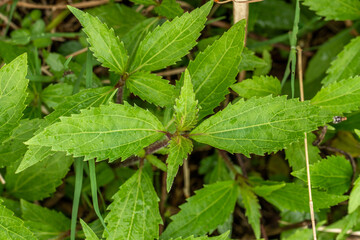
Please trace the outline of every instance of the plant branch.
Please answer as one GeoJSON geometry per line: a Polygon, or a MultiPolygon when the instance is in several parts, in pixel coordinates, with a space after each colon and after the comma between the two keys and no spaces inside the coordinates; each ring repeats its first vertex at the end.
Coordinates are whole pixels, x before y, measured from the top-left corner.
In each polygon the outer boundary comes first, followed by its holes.
{"type": "MultiPolygon", "coordinates": [[[[307,178],[308,188],[309,200],[309,204],[311,219],[312,224],[313,236],[314,240],[318,239],[317,238],[316,231],[315,219],[313,202],[312,197],[311,181],[310,170],[309,158],[308,149],[307,133],[305,131],[304,135],[305,135],[304,139],[305,155],[306,166],[307,178]]],[[[299,46],[297,47],[298,53],[298,64],[299,78],[300,94],[300,98],[303,103],[304,101],[304,92],[303,81],[302,60],[302,50],[299,46]]],[[[291,70],[294,71],[294,70],[295,69],[291,70]]]]}

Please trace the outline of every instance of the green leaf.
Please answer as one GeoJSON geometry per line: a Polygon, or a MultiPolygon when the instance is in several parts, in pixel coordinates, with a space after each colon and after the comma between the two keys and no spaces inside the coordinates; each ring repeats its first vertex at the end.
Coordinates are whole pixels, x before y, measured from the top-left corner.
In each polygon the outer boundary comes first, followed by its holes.
{"type": "Polygon", "coordinates": [[[305,79],[306,83],[312,83],[318,80],[320,81],[325,75],[326,70],[330,67],[330,64],[343,49],[346,44],[350,42],[353,37],[351,34],[351,28],[344,30],[328,40],[323,44],[318,49],[315,54],[310,60],[306,69],[305,75],[305,79]]]}
{"type": "Polygon", "coordinates": [[[160,5],[154,8],[155,12],[161,16],[167,17],[168,19],[172,19],[176,17],[181,15],[184,12],[179,3],[174,0],[163,0],[160,5]]]}
{"type": "Polygon", "coordinates": [[[148,32],[153,31],[153,29],[157,26],[159,22],[159,18],[149,18],[139,23],[124,35],[121,39],[124,43],[126,49],[129,55],[129,61],[130,63],[133,59],[135,55],[137,49],[141,41],[144,39],[148,32]]]}
{"type": "Polygon", "coordinates": [[[223,182],[219,182],[209,185],[207,185],[203,188],[197,191],[195,196],[188,198],[186,203],[180,206],[181,210],[179,213],[171,217],[172,221],[168,226],[159,239],[166,239],[180,237],[180,236],[185,237],[192,235],[197,236],[210,233],[226,221],[234,209],[238,192],[238,185],[233,181],[225,181],[223,182]]]}
{"type": "MultiPolygon", "coordinates": [[[[306,166],[305,159],[305,145],[304,140],[302,140],[293,143],[285,149],[285,154],[290,166],[292,167],[293,171],[299,170],[305,167],[306,166]]],[[[319,147],[314,146],[312,144],[316,138],[317,137],[313,134],[309,134],[307,135],[308,139],[307,141],[308,149],[308,153],[310,165],[311,164],[315,163],[321,160],[319,147]]]]}
{"type": "Polygon", "coordinates": [[[105,219],[109,233],[105,231],[104,234],[108,239],[156,239],[159,237],[159,224],[162,224],[162,220],[159,212],[158,203],[159,199],[155,191],[151,180],[144,169],[140,169],[129,179],[123,184],[113,198],[114,200],[108,208],[109,212],[105,219]]]}
{"type": "Polygon", "coordinates": [[[115,104],[105,105],[87,110],[82,110],[80,114],[73,115],[70,117],[65,117],[61,118],[61,122],[56,123],[48,127],[43,131],[25,143],[31,145],[38,145],[52,147],[52,151],[65,151],[69,154],[73,154],[76,157],[85,156],[85,161],[96,157],[98,161],[106,159],[113,161],[119,158],[124,160],[162,137],[165,130],[160,121],[148,111],[144,110],[138,106],[133,107],[126,103],[125,105],[115,104]]]}
{"type": "MultiPolygon", "coordinates": [[[[300,185],[293,183],[286,183],[285,186],[277,190],[271,191],[270,195],[268,191],[261,191],[260,189],[254,188],[255,193],[281,210],[290,210],[302,212],[309,212],[309,202],[308,189],[300,185]]],[[[348,196],[334,195],[319,191],[315,189],[312,189],[312,194],[314,206],[314,210],[317,212],[321,209],[330,208],[328,207],[333,206],[348,199],[348,196]]],[[[262,189],[266,189],[263,185],[262,189]]]]}
{"type": "Polygon", "coordinates": [[[238,71],[253,71],[258,68],[263,68],[267,66],[267,64],[263,59],[256,56],[254,52],[245,47],[242,52],[241,56],[241,61],[238,67],[238,71]]]}
{"type": "Polygon", "coordinates": [[[70,229],[70,220],[60,212],[57,212],[44,207],[21,200],[22,217],[25,221],[25,225],[34,233],[37,238],[45,240],[50,239],[56,239],[60,235],[70,229]]]}
{"type": "Polygon", "coordinates": [[[204,28],[204,24],[213,2],[210,1],[202,7],[195,10],[190,13],[184,13],[181,17],[177,18],[170,22],[168,21],[162,25],[157,27],[154,31],[147,35],[143,41],[140,44],[130,68],[131,73],[141,70],[146,71],[152,71],[164,68],[178,61],[192,49],[196,44],[196,39],[200,36],[200,31],[204,28]]]}
{"type": "MultiPolygon", "coordinates": [[[[311,180],[312,187],[320,188],[325,190],[329,193],[334,194],[342,194],[346,192],[349,188],[351,183],[352,169],[350,162],[343,157],[339,156],[331,156],[321,161],[310,166],[311,180]]],[[[305,182],[307,182],[307,175],[306,170],[305,168],[291,173],[295,177],[299,178],[305,182]]]]}
{"type": "Polygon", "coordinates": [[[41,99],[48,107],[53,108],[63,102],[65,97],[72,95],[73,90],[73,86],[65,83],[59,83],[54,85],[52,84],[45,88],[41,93],[41,99]]]}
{"type": "Polygon", "coordinates": [[[80,218],[80,222],[85,235],[85,239],[88,240],[99,240],[99,238],[97,236],[89,226],[81,219],[80,218]]]}
{"type": "Polygon", "coordinates": [[[325,230],[337,228],[337,229],[341,229],[341,230],[340,234],[336,237],[336,240],[345,240],[348,235],[347,233],[360,223],[359,218],[360,220],[360,211],[358,208],[357,211],[350,213],[338,221],[326,227],[325,230]]]}
{"type": "Polygon", "coordinates": [[[44,120],[38,119],[33,119],[31,120],[25,119],[20,121],[19,125],[14,129],[10,137],[0,145],[0,167],[8,166],[16,162],[21,159],[27,150],[27,146],[22,143],[31,138],[41,125],[44,120]]]}
{"type": "Polygon", "coordinates": [[[65,153],[59,152],[53,155],[48,157],[41,162],[36,164],[21,172],[22,173],[14,174],[19,164],[15,164],[7,168],[7,172],[5,177],[6,183],[5,188],[6,186],[7,193],[17,198],[21,198],[30,201],[41,200],[45,198],[50,196],[62,182],[62,180],[68,172],[71,165],[73,161],[71,157],[65,156],[65,153]]]}
{"type": "Polygon", "coordinates": [[[166,180],[167,192],[169,192],[172,186],[175,177],[178,171],[179,165],[180,167],[183,163],[183,162],[188,156],[192,151],[193,146],[192,141],[182,136],[175,136],[170,140],[169,145],[169,154],[167,160],[166,159],[167,165],[167,178],[166,180]]]}
{"type": "Polygon", "coordinates": [[[160,76],[146,72],[139,71],[135,73],[130,75],[130,76],[126,81],[126,85],[132,93],[138,96],[142,99],[150,103],[163,107],[167,106],[171,106],[174,104],[176,95],[177,95],[174,85],[171,85],[169,81],[164,79],[160,76]]]}
{"type": "Polygon", "coordinates": [[[37,239],[34,235],[29,229],[24,226],[24,223],[20,218],[16,217],[12,211],[8,209],[0,203],[0,239],[17,240],[35,240],[37,239]]]}
{"type": "Polygon", "coordinates": [[[217,107],[229,92],[228,88],[237,80],[235,78],[238,73],[237,67],[240,63],[245,31],[245,21],[240,21],[229,29],[221,38],[217,40],[203,52],[198,55],[195,60],[189,63],[188,68],[194,88],[194,91],[200,107],[199,118],[200,119],[212,113],[214,108],[217,107]]]}
{"type": "Polygon", "coordinates": [[[6,139],[10,134],[13,129],[17,126],[19,121],[22,116],[22,113],[26,106],[25,104],[25,100],[27,96],[26,89],[27,89],[28,81],[26,78],[28,66],[27,65],[27,54],[22,54],[10,63],[3,66],[0,70],[0,143],[6,139]]]}
{"type": "Polygon", "coordinates": [[[335,115],[340,115],[343,113],[348,113],[354,111],[359,110],[360,104],[360,76],[346,79],[336,82],[334,82],[321,89],[311,100],[312,104],[326,110],[331,112],[335,115]]]}
{"type": "Polygon", "coordinates": [[[198,118],[198,114],[199,110],[198,106],[198,102],[195,98],[193,87],[191,80],[191,77],[187,69],[184,76],[184,83],[181,89],[180,96],[176,99],[175,104],[175,114],[174,112],[176,126],[178,131],[188,131],[192,129],[196,125],[198,118]]]}
{"type": "Polygon", "coordinates": [[[226,150],[232,153],[241,153],[247,156],[251,153],[260,155],[280,150],[293,142],[303,139],[304,133],[314,130],[326,122],[331,120],[331,116],[329,116],[316,107],[310,105],[308,101],[304,102],[300,102],[296,99],[287,100],[286,96],[274,97],[269,96],[262,98],[252,98],[246,101],[242,99],[234,104],[229,104],[224,110],[205,120],[196,128],[190,134],[191,138],[199,142],[208,144],[214,147],[226,150]]]}
{"type": "Polygon", "coordinates": [[[260,211],[261,207],[258,201],[257,197],[250,188],[249,186],[240,186],[240,193],[242,197],[242,201],[244,205],[246,211],[245,213],[252,228],[257,239],[261,238],[260,237],[260,221],[261,215],[260,211]]]}
{"type": "Polygon", "coordinates": [[[104,67],[108,67],[110,70],[115,72],[119,74],[124,74],[128,58],[124,45],[115,34],[113,29],[110,29],[103,23],[97,18],[89,14],[68,5],[69,10],[76,16],[84,28],[83,31],[88,35],[88,41],[91,45],[90,49],[94,54],[95,57],[102,63],[104,67]]]}
{"type": "Polygon", "coordinates": [[[354,186],[350,193],[348,209],[349,214],[355,211],[360,205],[360,177],[354,182],[354,186]]]}
{"type": "Polygon", "coordinates": [[[146,19],[146,17],[141,14],[134,9],[123,4],[115,4],[109,3],[93,8],[89,9],[88,12],[92,15],[97,17],[104,23],[108,26],[114,29],[116,34],[120,38],[130,31],[134,26],[146,19]]]}
{"type": "Polygon", "coordinates": [[[213,155],[202,159],[200,163],[199,172],[201,174],[205,174],[204,179],[204,183],[209,184],[214,183],[220,181],[224,181],[231,180],[232,178],[225,164],[223,159],[219,156],[217,152],[213,155]]]}
{"type": "Polygon", "coordinates": [[[297,230],[296,231],[296,232],[285,238],[283,239],[286,240],[307,240],[312,239],[313,236],[311,235],[313,234],[311,230],[312,229],[299,229],[297,230]]]}
{"type": "Polygon", "coordinates": [[[325,17],[326,20],[334,20],[338,21],[351,20],[355,20],[360,18],[360,2],[357,0],[304,0],[303,4],[309,7],[319,15],[325,17]]]}
{"type": "Polygon", "coordinates": [[[355,37],[357,38],[352,39],[350,43],[345,46],[342,52],[340,52],[336,59],[332,62],[330,68],[327,70],[328,76],[321,81],[325,86],[331,83],[352,77],[360,74],[360,68],[359,64],[357,64],[360,60],[360,37],[355,37]]]}
{"type": "MultiPolygon", "coordinates": [[[[109,99],[114,91],[111,87],[101,87],[103,88],[90,89],[86,89],[74,95],[65,98],[63,103],[57,106],[53,112],[45,117],[45,124],[43,124],[38,133],[42,131],[44,127],[48,126],[58,121],[60,116],[69,116],[72,114],[80,113],[81,109],[98,106],[109,101],[109,99]]],[[[54,153],[51,151],[51,147],[42,146],[36,145],[28,146],[28,151],[27,151],[16,172],[16,174],[35,164],[42,161],[54,153]]]]}
{"type": "Polygon", "coordinates": [[[146,155],[146,160],[148,160],[151,164],[159,169],[160,169],[165,172],[167,171],[167,169],[166,164],[154,155],[150,154],[148,155],[146,155]]]}
{"type": "Polygon", "coordinates": [[[241,82],[235,84],[231,86],[231,89],[235,91],[235,92],[239,94],[239,96],[246,98],[257,97],[263,97],[271,94],[275,96],[280,95],[281,91],[281,86],[280,82],[276,77],[268,76],[255,76],[251,79],[248,79],[241,82]]]}

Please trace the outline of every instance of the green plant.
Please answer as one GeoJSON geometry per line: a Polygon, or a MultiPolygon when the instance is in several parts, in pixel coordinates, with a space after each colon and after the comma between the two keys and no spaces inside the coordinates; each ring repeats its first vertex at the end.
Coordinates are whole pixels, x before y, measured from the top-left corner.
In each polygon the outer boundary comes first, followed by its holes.
{"type": "MultiPolygon", "coordinates": [[[[356,170],[344,156],[329,156],[321,160],[318,147],[311,144],[316,138],[311,132],[332,122],[334,117],[359,111],[360,101],[359,37],[352,39],[332,63],[322,81],[323,87],[305,102],[281,94],[282,87],[278,78],[268,76],[267,50],[263,50],[264,60],[255,56],[254,52],[244,47],[245,21],[238,22],[201,51],[187,64],[186,69],[174,84],[154,73],[178,62],[195,46],[213,5],[212,1],[184,15],[175,1],[156,2],[143,0],[134,2],[146,5],[156,5],[155,12],[174,20],[161,23],[157,18],[144,19],[120,38],[118,33],[90,13],[69,7],[83,27],[89,46],[82,65],[54,53],[43,52],[44,57],[57,78],[65,78],[65,69],[77,69],[77,75],[67,78],[65,82],[47,86],[45,90],[30,76],[41,76],[37,68],[28,74],[27,53],[20,55],[0,69],[0,164],[4,169],[6,184],[0,205],[1,239],[33,239],[68,238],[63,233],[71,229],[71,238],[110,239],[229,239],[236,204],[245,209],[245,214],[256,238],[261,238],[261,210],[260,197],[277,208],[285,219],[287,214],[297,214],[303,220],[309,209],[306,172],[304,158],[304,133],[309,133],[309,150],[314,209],[318,220],[325,220],[324,213],[334,206],[349,199],[348,215],[337,223],[342,230],[337,238],[342,239],[349,230],[358,226],[360,180],[356,180],[349,196],[343,194],[349,191],[356,170]],[[170,192],[179,169],[195,149],[210,146],[215,149],[207,158],[202,157],[200,170],[205,176],[206,185],[186,200],[160,235],[159,228],[164,222],[164,215],[159,208],[159,188],[153,180],[155,174],[166,173],[165,194],[170,192]],[[296,181],[265,180],[258,173],[248,176],[244,169],[233,164],[230,153],[239,158],[268,155],[284,149],[296,181]],[[66,184],[73,186],[68,192],[73,193],[72,221],[62,213],[29,203],[49,197],[61,183],[74,161],[76,178],[67,177],[66,184]],[[78,209],[81,195],[93,210],[99,220],[89,224],[80,219],[83,232],[75,236],[78,209]],[[54,110],[43,118],[35,118],[26,111],[30,99],[38,99],[54,110]],[[110,69],[111,85],[104,87],[92,71],[93,61],[92,54],[103,67],[110,69]],[[235,84],[236,77],[240,70],[255,71],[254,77],[235,84]],[[136,170],[124,168],[114,173],[110,166],[131,161],[137,164],[136,170]],[[40,97],[28,96],[28,86],[41,91],[40,97]],[[229,103],[229,87],[240,96],[229,103]],[[99,187],[112,184],[109,192],[102,193],[99,187]],[[20,199],[20,213],[16,207],[18,203],[12,199],[20,199]],[[216,229],[219,236],[209,237],[216,229]],[[121,184],[113,179],[124,177],[121,184]],[[35,177],[41,175],[41,183],[35,177]],[[166,165],[161,159],[166,156],[166,165]],[[88,177],[83,180],[84,171],[88,177]]],[[[360,15],[319,9],[316,1],[307,0],[303,3],[329,19],[359,19],[360,15]]],[[[309,229],[300,229],[287,239],[306,239],[311,233],[309,229]]],[[[189,192],[188,166],[184,166],[185,188],[189,192]]],[[[33,42],[35,47],[44,47],[51,43],[48,37],[43,45],[33,42]]],[[[293,72],[291,94],[295,95],[295,77],[293,72]]],[[[290,61],[295,64],[295,49],[292,48],[290,61]]],[[[292,47],[296,46],[296,33],[291,40],[292,47]]],[[[26,42],[20,41],[23,45],[30,44],[31,36],[26,42]]],[[[299,12],[293,29],[297,29],[299,12]]]]}

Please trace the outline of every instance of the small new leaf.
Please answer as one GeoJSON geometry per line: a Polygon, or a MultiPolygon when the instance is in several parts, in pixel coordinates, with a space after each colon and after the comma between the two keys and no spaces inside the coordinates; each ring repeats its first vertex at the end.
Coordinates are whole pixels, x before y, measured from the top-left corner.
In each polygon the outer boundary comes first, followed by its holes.
{"type": "Polygon", "coordinates": [[[104,234],[109,240],[124,239],[137,239],[141,240],[148,239],[158,239],[159,235],[159,224],[162,224],[162,220],[159,212],[158,203],[159,199],[155,191],[151,180],[144,169],[140,169],[122,185],[119,190],[114,196],[114,200],[108,208],[109,212],[105,219],[109,233],[105,231],[104,234]]]}
{"type": "MultiPolygon", "coordinates": [[[[349,189],[351,181],[352,172],[352,168],[350,162],[343,157],[339,156],[331,156],[326,159],[321,160],[321,161],[310,166],[311,180],[312,187],[320,188],[325,190],[329,193],[336,194],[341,194],[345,193],[349,189]]],[[[307,182],[307,175],[306,170],[305,168],[291,173],[295,177],[299,178],[305,182],[307,182]]]]}
{"type": "Polygon", "coordinates": [[[178,171],[179,166],[183,165],[183,161],[189,156],[187,155],[191,153],[193,146],[192,141],[188,139],[181,136],[174,136],[176,137],[172,138],[169,144],[169,154],[167,160],[166,159],[167,165],[167,177],[166,181],[167,191],[169,192],[171,188],[174,179],[178,171]]]}
{"type": "Polygon", "coordinates": [[[340,115],[344,113],[349,113],[358,110],[360,106],[360,76],[356,76],[358,77],[350,78],[332,83],[323,88],[311,99],[311,103],[314,105],[331,112],[335,115],[340,115]]]}
{"type": "Polygon", "coordinates": [[[24,226],[24,222],[19,218],[15,216],[13,212],[5,207],[1,202],[0,204],[0,239],[16,240],[20,239],[33,240],[37,240],[37,239],[34,235],[29,229],[24,226]]]}
{"type": "Polygon", "coordinates": [[[241,82],[235,84],[231,86],[231,89],[235,91],[235,92],[239,94],[239,96],[246,98],[257,97],[264,97],[271,94],[274,96],[280,95],[281,91],[281,86],[280,82],[276,77],[268,76],[255,76],[251,79],[248,79],[241,82]]]}
{"type": "Polygon", "coordinates": [[[175,86],[170,84],[168,80],[166,80],[161,77],[157,75],[146,72],[139,71],[135,73],[130,75],[130,76],[126,81],[126,85],[131,92],[138,96],[142,99],[148,102],[162,107],[169,106],[173,106],[175,101],[176,93],[175,86]]]}
{"type": "Polygon", "coordinates": [[[338,21],[351,20],[355,20],[360,18],[360,2],[357,0],[304,0],[303,4],[310,7],[310,9],[314,11],[319,15],[325,17],[326,20],[334,20],[338,21]]]}
{"type": "Polygon", "coordinates": [[[208,185],[197,191],[195,196],[188,198],[186,203],[180,206],[181,210],[179,213],[171,217],[172,221],[160,237],[160,239],[167,239],[179,237],[185,237],[193,235],[197,236],[210,233],[227,220],[234,209],[238,192],[238,185],[233,181],[223,181],[208,185]]]}
{"type": "Polygon", "coordinates": [[[85,156],[85,161],[96,157],[98,161],[106,159],[113,161],[119,158],[124,160],[162,137],[165,130],[160,121],[153,115],[150,112],[136,106],[134,107],[127,104],[123,105],[110,103],[110,105],[105,105],[87,110],[82,110],[80,114],[73,115],[70,117],[62,117],[60,122],[54,124],[48,127],[43,131],[25,143],[31,145],[37,145],[51,147],[53,151],[65,151],[70,154],[72,154],[76,157],[85,156]]]}
{"type": "Polygon", "coordinates": [[[200,119],[212,113],[214,108],[218,106],[225,98],[225,95],[229,93],[229,87],[236,81],[235,78],[238,73],[238,65],[240,64],[245,32],[245,21],[240,21],[233,26],[224,34],[203,52],[198,55],[195,60],[189,63],[188,68],[194,88],[196,98],[199,102],[200,109],[199,118],[200,119]]]}
{"type": "Polygon", "coordinates": [[[197,100],[195,100],[195,95],[193,90],[193,86],[191,81],[191,77],[187,69],[184,76],[184,83],[182,88],[180,94],[179,98],[175,100],[175,119],[177,130],[181,132],[190,130],[194,127],[197,122],[199,109],[197,100]]]}
{"type": "Polygon", "coordinates": [[[145,38],[140,44],[130,68],[131,73],[141,70],[146,71],[152,71],[160,69],[173,64],[178,61],[192,49],[196,44],[196,39],[200,36],[200,31],[204,28],[204,24],[207,16],[214,2],[210,1],[203,6],[189,13],[184,13],[181,17],[177,17],[171,22],[167,21],[145,37],[145,38]]]}
{"type": "Polygon", "coordinates": [[[23,54],[18,57],[8,64],[3,66],[0,70],[0,143],[4,141],[10,134],[13,129],[18,125],[19,121],[22,116],[22,113],[26,106],[25,104],[25,100],[27,96],[26,89],[27,89],[28,81],[26,78],[28,66],[27,65],[27,54],[23,54]]]}
{"type": "Polygon", "coordinates": [[[358,63],[360,60],[360,36],[355,38],[348,44],[344,47],[343,51],[339,53],[336,59],[332,62],[330,67],[327,71],[327,77],[322,80],[322,84],[326,86],[331,83],[352,77],[358,75],[360,72],[360,66],[358,63]]]}
{"type": "Polygon", "coordinates": [[[300,102],[296,99],[287,100],[286,96],[276,97],[269,96],[262,98],[252,98],[246,101],[242,99],[236,103],[228,105],[224,110],[205,120],[190,133],[190,137],[199,142],[208,144],[214,147],[226,150],[232,153],[241,153],[248,156],[252,153],[260,155],[280,150],[293,142],[303,139],[304,133],[314,130],[326,122],[331,121],[332,117],[315,106],[311,106],[309,102],[300,102]]]}
{"type": "Polygon", "coordinates": [[[246,211],[245,214],[247,217],[250,224],[251,225],[257,239],[261,238],[260,237],[260,221],[261,215],[260,211],[261,207],[258,201],[257,197],[250,188],[249,186],[240,186],[240,193],[242,197],[242,201],[244,205],[246,211]]]}
{"type": "Polygon", "coordinates": [[[99,239],[92,229],[81,219],[80,218],[80,222],[85,235],[85,239],[88,240],[99,240],[99,239]]]}
{"type": "Polygon", "coordinates": [[[115,34],[113,28],[110,29],[96,17],[70,6],[68,6],[69,10],[75,15],[80,22],[84,28],[83,31],[88,35],[88,41],[91,45],[90,49],[94,54],[95,57],[102,63],[104,67],[108,67],[110,70],[115,72],[119,74],[123,74],[125,72],[128,59],[128,56],[123,43],[119,39],[115,34]]]}

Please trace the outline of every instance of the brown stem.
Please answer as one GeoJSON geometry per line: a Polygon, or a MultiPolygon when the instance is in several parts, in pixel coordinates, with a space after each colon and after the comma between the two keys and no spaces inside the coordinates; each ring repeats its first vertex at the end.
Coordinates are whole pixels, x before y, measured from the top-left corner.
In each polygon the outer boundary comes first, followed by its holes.
{"type": "Polygon", "coordinates": [[[236,179],[238,175],[239,175],[234,165],[231,161],[227,154],[227,152],[223,150],[218,149],[219,154],[222,158],[227,166],[233,173],[236,177],[235,177],[236,179]]]}
{"type": "Polygon", "coordinates": [[[190,172],[188,164],[188,159],[186,159],[188,158],[184,159],[183,169],[184,177],[184,190],[183,188],[185,198],[189,198],[190,196],[190,172]]]}
{"type": "Polygon", "coordinates": [[[242,171],[243,176],[246,178],[247,178],[247,173],[244,161],[243,155],[238,153],[236,154],[236,158],[240,167],[242,171]]]}

